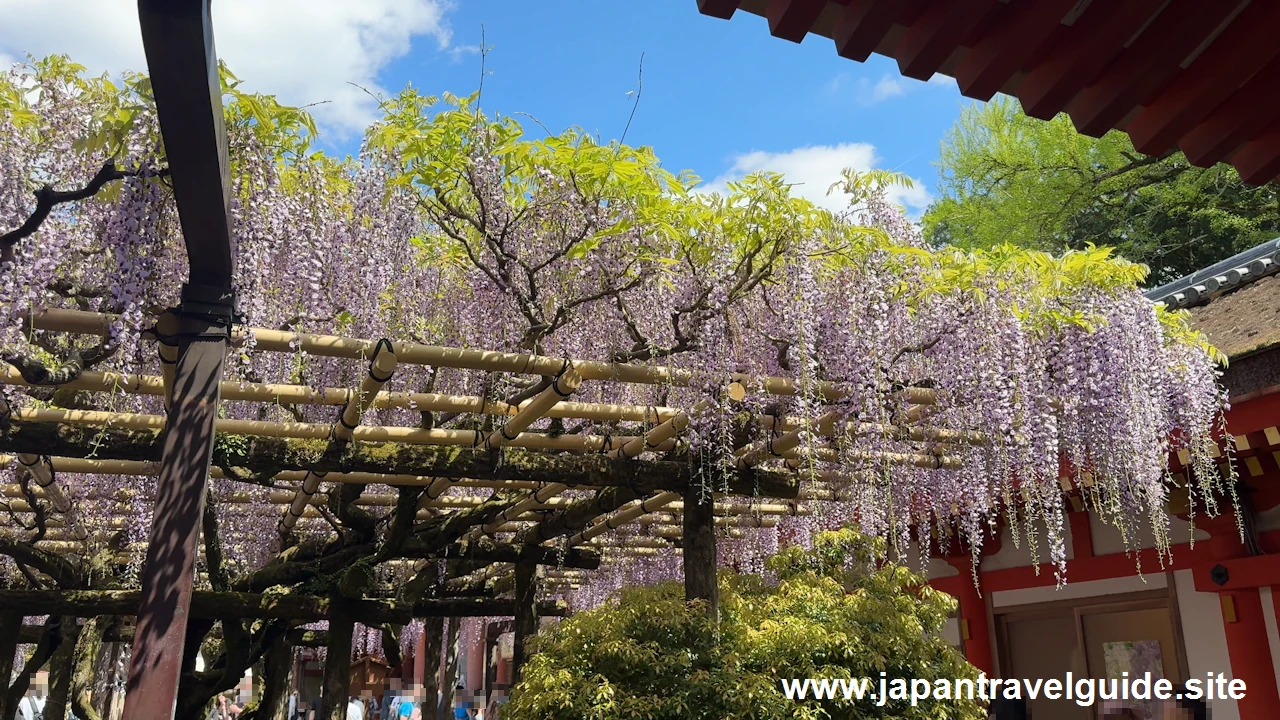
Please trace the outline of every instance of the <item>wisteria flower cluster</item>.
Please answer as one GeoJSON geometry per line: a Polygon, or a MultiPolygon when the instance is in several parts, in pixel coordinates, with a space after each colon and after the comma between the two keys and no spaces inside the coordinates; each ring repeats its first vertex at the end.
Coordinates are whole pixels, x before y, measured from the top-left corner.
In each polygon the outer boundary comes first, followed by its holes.
{"type": "MultiPolygon", "coordinates": [[[[1231,487],[1213,460],[1224,402],[1212,353],[1181,319],[1153,307],[1138,291],[1145,269],[1095,249],[1056,257],[1009,248],[982,253],[926,248],[915,226],[885,199],[886,175],[849,175],[836,191],[849,194],[849,211],[835,215],[793,195],[783,176],[753,174],[720,194],[700,192],[695,176],[665,171],[651,149],[601,141],[579,130],[533,138],[513,118],[487,116],[471,97],[428,97],[411,90],[387,99],[358,156],[338,160],[311,148],[314,128],[306,114],[228,85],[226,100],[233,173],[238,302],[245,326],[664,366],[691,373],[692,382],[657,385],[586,382],[575,400],[688,409],[703,400],[676,454],[702,466],[706,493],[719,490],[741,441],[765,443],[794,428],[802,440],[788,467],[804,477],[802,511],[760,528],[725,531],[721,562],[752,571],[781,546],[807,543],[816,532],[853,522],[900,549],[962,547],[976,555],[991,529],[1006,526],[1065,571],[1063,478],[1130,538],[1146,526],[1168,552],[1169,454],[1186,449],[1194,460],[1193,498],[1210,512],[1231,487]],[[794,395],[749,394],[739,402],[724,391],[731,377],[790,379],[794,395]],[[935,467],[902,460],[923,455],[940,458],[935,467]]],[[[52,58],[0,76],[0,233],[22,226],[32,212],[37,186],[80,187],[109,161],[128,175],[88,200],[56,206],[36,233],[6,246],[0,269],[0,348],[7,357],[54,366],[85,341],[28,331],[23,319],[44,308],[83,309],[119,316],[92,367],[159,374],[158,360],[140,336],[157,312],[173,304],[185,274],[185,256],[155,118],[138,77],[117,88],[52,58]]],[[[268,488],[221,480],[214,485],[232,575],[260,567],[279,551],[274,528],[281,509],[268,488]]],[[[62,476],[87,525],[124,533],[124,547],[144,541],[150,518],[150,484],[144,477],[62,476]]],[[[339,359],[258,350],[251,332],[227,363],[232,379],[343,388],[357,386],[366,368],[339,359]]],[[[529,390],[530,378],[407,365],[397,370],[393,389],[509,399],[529,390]]],[[[592,605],[620,584],[656,581],[680,573],[668,550],[630,560],[604,581],[573,592],[577,603],[592,605]]],[[[400,409],[376,409],[366,422],[403,426],[491,427],[491,417],[400,409]]],[[[227,402],[227,418],[332,423],[332,408],[227,402]]],[[[76,407],[160,414],[159,398],[120,394],[78,395],[76,407]]],[[[622,422],[542,420],[532,431],[635,435],[646,428],[622,422]]],[[[9,386],[4,392],[13,405],[46,407],[68,399],[9,386]]],[[[318,521],[303,531],[321,537],[333,529],[318,521]]],[[[457,488],[452,494],[489,496],[491,490],[457,488]]],[[[639,524],[617,534],[649,537],[639,524]]],[[[378,646],[377,634],[365,634],[361,647],[378,646]]]]}

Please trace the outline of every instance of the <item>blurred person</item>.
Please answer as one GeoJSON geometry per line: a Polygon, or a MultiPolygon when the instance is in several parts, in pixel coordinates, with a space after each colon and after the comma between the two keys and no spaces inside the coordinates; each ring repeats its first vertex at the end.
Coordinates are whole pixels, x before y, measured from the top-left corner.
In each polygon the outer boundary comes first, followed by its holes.
{"type": "Polygon", "coordinates": [[[989,707],[988,716],[989,720],[1029,720],[1030,714],[1026,701],[1020,698],[1013,699],[1002,697],[994,698],[989,707]]]}
{"type": "Polygon", "coordinates": [[[45,697],[28,694],[22,697],[18,704],[15,720],[42,720],[44,707],[46,698],[45,697]]]}
{"type": "Polygon", "coordinates": [[[1156,716],[1156,720],[1206,720],[1210,717],[1206,701],[1199,699],[1193,700],[1185,697],[1188,693],[1185,685],[1179,684],[1174,687],[1175,698],[1178,695],[1184,695],[1183,699],[1171,699],[1162,701],[1159,711],[1156,716]]]}
{"type": "Polygon", "coordinates": [[[474,716],[469,710],[471,703],[464,699],[465,689],[463,683],[458,683],[455,692],[455,697],[454,720],[468,720],[474,716]]]}
{"type": "Polygon", "coordinates": [[[365,720],[365,709],[363,701],[358,697],[351,696],[348,700],[346,711],[346,720],[365,720]]]}

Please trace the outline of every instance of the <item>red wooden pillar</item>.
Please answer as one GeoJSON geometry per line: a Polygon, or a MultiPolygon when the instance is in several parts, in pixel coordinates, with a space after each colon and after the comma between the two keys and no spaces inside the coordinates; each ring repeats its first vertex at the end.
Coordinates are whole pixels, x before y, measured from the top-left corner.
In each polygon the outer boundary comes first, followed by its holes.
{"type": "Polygon", "coordinates": [[[1244,698],[1238,700],[1241,720],[1273,720],[1280,705],[1271,653],[1259,591],[1256,587],[1219,593],[1230,661],[1232,677],[1244,681],[1247,690],[1244,698]]]}
{"type": "MultiPolygon", "coordinates": [[[[1280,707],[1280,700],[1259,590],[1254,588],[1219,591],[1232,677],[1244,681],[1247,693],[1238,703],[1241,720],[1271,720],[1276,717],[1276,708],[1280,707]]],[[[1234,515],[1229,513],[1210,520],[1198,520],[1199,525],[1211,534],[1210,547],[1216,560],[1227,560],[1245,556],[1247,552],[1240,538],[1234,515]]]]}
{"type": "Polygon", "coordinates": [[[990,640],[990,625],[986,604],[978,589],[974,584],[972,559],[967,556],[944,558],[948,562],[960,572],[957,597],[961,619],[961,634],[964,644],[965,656],[970,663],[989,676],[995,676],[994,658],[990,640]]]}
{"type": "Polygon", "coordinates": [[[426,669],[429,663],[425,662],[427,649],[426,636],[427,632],[426,625],[430,618],[424,624],[423,632],[419,634],[414,647],[412,680],[415,692],[415,697],[422,693],[426,683],[426,669]]]}

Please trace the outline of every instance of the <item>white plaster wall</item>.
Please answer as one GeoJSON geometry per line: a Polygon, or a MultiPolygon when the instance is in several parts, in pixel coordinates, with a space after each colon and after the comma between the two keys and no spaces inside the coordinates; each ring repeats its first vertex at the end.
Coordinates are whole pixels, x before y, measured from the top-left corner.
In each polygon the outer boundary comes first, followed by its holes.
{"type": "MultiPolygon", "coordinates": [[[[1216,593],[1200,593],[1195,590],[1192,570],[1182,570],[1174,573],[1175,584],[1189,672],[1192,677],[1204,678],[1209,673],[1225,673],[1230,677],[1230,664],[1219,598],[1216,593]]],[[[1211,707],[1213,720],[1240,720],[1237,701],[1228,699],[1212,701],[1211,707]]],[[[1264,605],[1264,617],[1273,617],[1269,607],[1264,605]]]]}
{"type": "MultiPolygon", "coordinates": [[[[1126,549],[1119,530],[1101,520],[1097,514],[1090,512],[1089,517],[1095,555],[1104,555],[1124,553],[1126,549]]],[[[1138,524],[1130,538],[1130,550],[1140,548],[1153,548],[1157,545],[1148,523],[1144,520],[1138,524]]],[[[1191,524],[1174,516],[1170,521],[1169,532],[1170,544],[1188,543],[1192,538],[1191,524]]],[[[1195,531],[1195,541],[1208,540],[1209,534],[1198,527],[1195,531]]]]}
{"type": "Polygon", "coordinates": [[[1280,529],[1280,506],[1265,511],[1257,513],[1256,519],[1258,531],[1262,532],[1280,529]]]}
{"type": "Polygon", "coordinates": [[[1035,587],[992,592],[992,607],[998,609],[1022,605],[1117,594],[1139,592],[1167,588],[1167,578],[1165,573],[1154,573],[1140,577],[1136,575],[1092,581],[1072,582],[1068,573],[1068,582],[1060,590],[1054,586],[1035,587]]]}
{"type": "Polygon", "coordinates": [[[1276,675],[1278,687],[1280,685],[1280,632],[1278,632],[1277,621],[1274,610],[1272,591],[1270,587],[1261,587],[1259,591],[1268,638],[1269,647],[1271,652],[1273,671],[1276,675]]]}
{"type": "Polygon", "coordinates": [[[949,618],[944,625],[942,629],[942,635],[952,646],[962,650],[962,642],[959,623],[959,620],[955,618],[949,618]]]}
{"type": "MultiPolygon", "coordinates": [[[[942,559],[930,558],[925,566],[926,576],[930,579],[936,579],[956,576],[960,573],[951,565],[942,559]]],[[[902,557],[894,557],[891,550],[889,557],[913,570],[920,570],[920,548],[918,543],[912,541],[904,550],[902,557]]]]}
{"type": "MultiPolygon", "coordinates": [[[[1021,547],[1015,547],[1011,531],[1006,527],[1001,534],[1000,552],[982,558],[982,569],[987,571],[1030,566],[1034,564],[1025,532],[1021,533],[1020,540],[1021,547]]],[[[1039,563],[1046,563],[1051,561],[1046,529],[1041,524],[1037,529],[1038,541],[1039,563]]],[[[1064,521],[1062,531],[1068,560],[1074,559],[1070,524],[1064,521]]]]}

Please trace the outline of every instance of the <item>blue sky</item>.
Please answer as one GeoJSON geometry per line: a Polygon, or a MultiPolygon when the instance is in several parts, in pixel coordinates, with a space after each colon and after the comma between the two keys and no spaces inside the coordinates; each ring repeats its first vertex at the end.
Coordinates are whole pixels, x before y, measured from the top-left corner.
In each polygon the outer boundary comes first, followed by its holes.
{"type": "MultiPolygon", "coordinates": [[[[315,110],[329,147],[350,151],[377,108],[356,84],[386,95],[410,83],[429,93],[471,93],[479,84],[481,27],[489,47],[483,104],[488,111],[529,113],[553,131],[576,125],[610,140],[621,135],[631,109],[643,52],[643,93],[626,141],[653,146],[669,170],[691,169],[713,186],[758,168],[785,172],[800,193],[832,206],[824,191],[844,166],[889,168],[921,181],[914,191],[899,191],[896,198],[916,216],[935,193],[938,144],[965,104],[952,79],[939,77],[929,84],[900,77],[894,62],[877,56],[862,65],[838,57],[830,40],[812,36],[798,45],[769,36],[766,20],[740,12],[729,22],[700,15],[695,0],[359,0],[218,0],[213,7],[218,50],[251,90],[274,93],[291,104],[319,103],[315,110]]],[[[97,73],[144,67],[134,0],[0,0],[0,60],[65,52],[97,73]]],[[[529,131],[540,132],[533,122],[520,118],[529,131]]]]}
{"type": "MultiPolygon", "coordinates": [[[[446,16],[452,31],[450,48],[442,51],[423,42],[385,68],[380,79],[385,88],[398,88],[409,82],[428,92],[471,92],[480,80],[480,28],[490,49],[482,103],[489,111],[530,113],[553,131],[575,124],[606,138],[618,138],[627,123],[643,52],[643,92],[626,141],[653,146],[669,170],[692,169],[707,182],[771,163],[799,175],[830,174],[833,160],[860,161],[867,150],[848,145],[871,145],[876,166],[898,170],[923,181],[924,190],[933,190],[939,141],[955,121],[964,100],[949,77],[925,83],[901,77],[894,62],[876,55],[864,65],[838,57],[829,39],[811,36],[799,45],[771,37],[765,19],[740,12],[729,22],[700,15],[693,0],[615,0],[601,4],[575,0],[541,0],[537,3],[489,0],[460,3],[446,16]],[[841,147],[838,152],[796,152],[812,146],[841,147]]],[[[918,194],[902,200],[920,201],[918,194]]]]}

